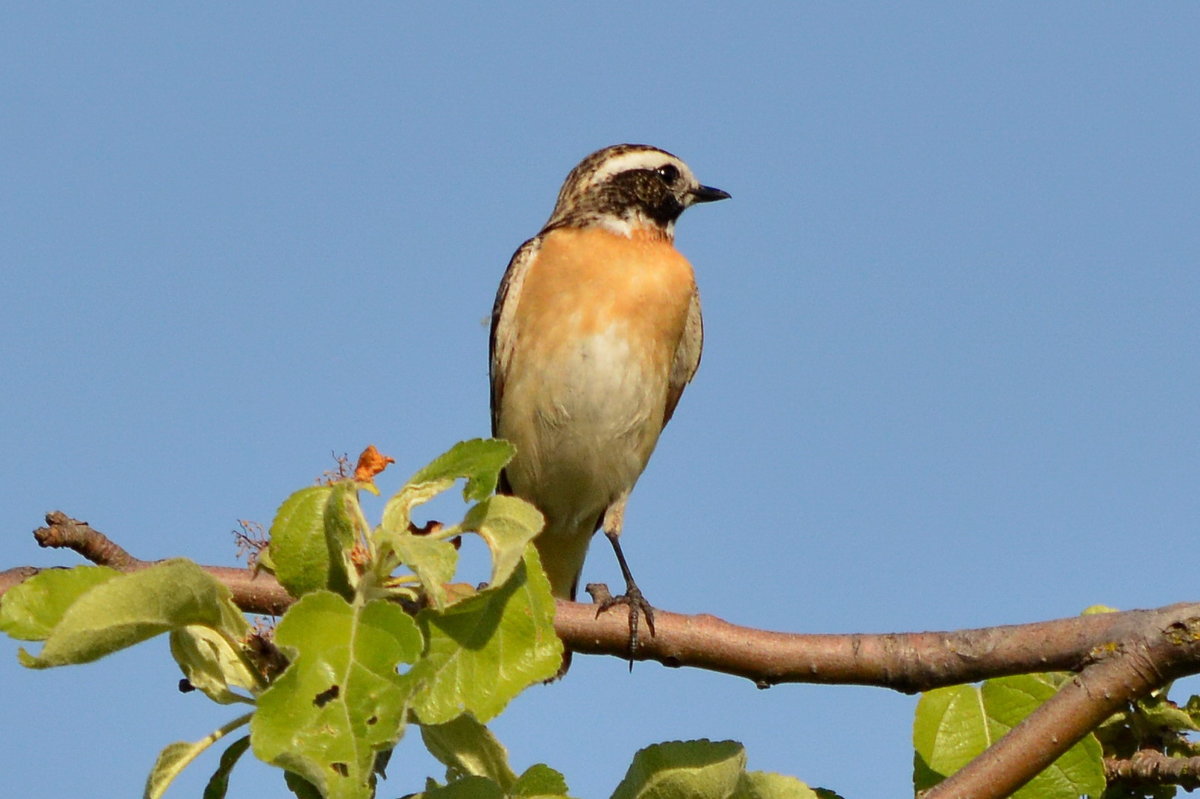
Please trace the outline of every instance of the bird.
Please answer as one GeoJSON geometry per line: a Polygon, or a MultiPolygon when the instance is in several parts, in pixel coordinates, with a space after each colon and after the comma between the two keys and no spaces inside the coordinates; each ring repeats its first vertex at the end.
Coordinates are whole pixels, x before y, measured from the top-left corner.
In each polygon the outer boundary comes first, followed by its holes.
{"type": "MultiPolygon", "coordinates": [[[[674,223],[689,206],[730,198],[729,192],[698,183],[691,169],[674,154],[649,145],[617,144],[589,154],[567,174],[550,217],[539,232],[516,249],[503,276],[493,307],[489,345],[492,434],[514,444],[517,452],[502,472],[497,490],[530,501],[543,514],[545,525],[534,541],[555,597],[574,600],[591,538],[600,529],[612,545],[627,587],[623,596],[599,596],[597,615],[617,604],[629,605],[630,666],[637,648],[639,610],[654,636],[653,610],[633,579],[620,543],[626,504],[685,388],[695,375],[701,359],[703,329],[700,301],[691,263],[674,248],[674,223]]],[[[570,663],[568,650],[559,676],[570,663]]]]}

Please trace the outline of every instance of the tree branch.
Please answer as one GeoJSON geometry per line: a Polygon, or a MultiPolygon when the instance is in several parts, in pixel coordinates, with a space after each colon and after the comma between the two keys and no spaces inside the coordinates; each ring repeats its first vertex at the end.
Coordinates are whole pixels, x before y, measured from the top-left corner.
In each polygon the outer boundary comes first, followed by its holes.
{"type": "MultiPolygon", "coordinates": [[[[640,639],[636,657],[672,667],[688,666],[741,676],[764,688],[780,683],[866,684],[909,693],[1001,676],[1059,670],[1078,671],[1120,645],[1141,640],[1175,626],[1185,630],[1200,617],[1200,604],[1184,603],[1157,609],[1088,615],[1035,623],[955,631],[875,634],[788,634],[735,625],[708,614],[686,615],[657,610],[655,636],[640,639]]],[[[583,653],[628,657],[628,621],[620,612],[597,615],[595,605],[558,600],[555,629],[570,649],[583,653]]],[[[43,547],[69,547],[92,562],[125,571],[135,571],[155,564],[136,558],[86,523],[52,511],[34,535],[43,547]]],[[[279,616],[293,600],[271,575],[244,568],[205,566],[205,570],[231,588],[235,603],[246,612],[279,616]]],[[[38,570],[24,567],[0,573],[0,590],[27,578],[38,570]]],[[[1200,655],[1186,663],[1200,673],[1200,655]]]]}
{"type": "MultiPolygon", "coordinates": [[[[733,625],[711,615],[690,616],[658,610],[655,616],[656,635],[640,640],[636,657],[673,667],[690,666],[745,677],[761,688],[790,682],[872,685],[909,693],[1007,675],[1053,671],[1076,671],[1076,677],[986,752],[927,793],[927,799],[961,796],[1002,797],[1019,788],[1112,714],[1177,677],[1200,672],[1200,603],[1184,603],[1155,609],[1089,615],[1036,623],[957,631],[890,634],[788,634],[733,625]]],[[[597,615],[596,606],[559,600],[556,609],[555,629],[568,647],[577,652],[628,657],[628,617],[621,613],[597,615]]],[[[128,572],[154,565],[134,557],[87,524],[55,511],[34,535],[42,546],[71,548],[93,562],[128,572]]],[[[272,576],[247,569],[209,566],[203,568],[231,589],[235,603],[246,612],[280,615],[293,600],[272,576]]],[[[1166,765],[1142,757],[1119,767],[1132,773],[1178,769],[1183,776],[1191,766],[1166,765]]],[[[39,571],[25,566],[0,573],[0,593],[39,571]]]]}
{"type": "Polygon", "coordinates": [[[925,799],[944,799],[967,796],[985,799],[1008,797],[1109,717],[1168,681],[1195,671],[1200,651],[1200,618],[1193,612],[1187,619],[1170,621],[1163,627],[1144,627],[1097,654],[1097,658],[990,748],[925,794],[925,799]]]}

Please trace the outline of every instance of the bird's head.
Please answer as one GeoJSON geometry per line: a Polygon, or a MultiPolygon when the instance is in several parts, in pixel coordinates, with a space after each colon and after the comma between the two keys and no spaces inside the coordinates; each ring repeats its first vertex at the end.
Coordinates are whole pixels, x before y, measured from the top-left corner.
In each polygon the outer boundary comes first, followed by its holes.
{"type": "Polygon", "coordinates": [[[622,144],[602,149],[588,156],[569,173],[546,228],[565,226],[582,227],[600,226],[625,236],[641,233],[659,234],[668,239],[672,237],[675,221],[690,205],[730,198],[729,192],[699,184],[688,165],[669,152],[648,145],[622,144]]]}

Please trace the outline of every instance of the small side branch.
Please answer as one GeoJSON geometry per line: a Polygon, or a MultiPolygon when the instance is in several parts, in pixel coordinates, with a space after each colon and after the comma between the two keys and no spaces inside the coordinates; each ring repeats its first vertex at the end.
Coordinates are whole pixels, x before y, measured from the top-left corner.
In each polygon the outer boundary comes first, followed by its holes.
{"type": "MultiPolygon", "coordinates": [[[[74,519],[59,511],[54,511],[45,515],[46,525],[34,531],[34,537],[42,547],[71,549],[95,564],[108,566],[122,572],[132,572],[152,566],[156,563],[136,558],[86,522],[74,519]]],[[[230,588],[235,603],[244,611],[266,615],[281,615],[293,600],[272,575],[244,568],[205,566],[204,569],[230,588]]],[[[0,592],[41,570],[24,567],[0,573],[0,592]]]]}
{"type": "Polygon", "coordinates": [[[86,559],[96,564],[109,566],[120,571],[132,571],[148,566],[148,562],[139,560],[84,521],[76,520],[59,511],[52,511],[45,516],[47,525],[34,531],[35,540],[44,548],[67,548],[73,550],[86,559]]]}
{"type": "Polygon", "coordinates": [[[1190,792],[1200,787],[1200,757],[1181,758],[1169,756],[1157,750],[1144,750],[1134,753],[1130,759],[1105,759],[1105,778],[1110,782],[1120,782],[1133,785],[1177,785],[1190,792]]]}

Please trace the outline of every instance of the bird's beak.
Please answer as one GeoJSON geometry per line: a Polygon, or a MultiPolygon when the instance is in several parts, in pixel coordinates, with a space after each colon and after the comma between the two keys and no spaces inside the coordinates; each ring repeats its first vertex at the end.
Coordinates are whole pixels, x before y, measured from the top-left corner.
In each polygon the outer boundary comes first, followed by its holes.
{"type": "Polygon", "coordinates": [[[694,202],[699,203],[716,201],[732,197],[728,192],[717,188],[701,185],[692,190],[691,193],[694,202]]]}

